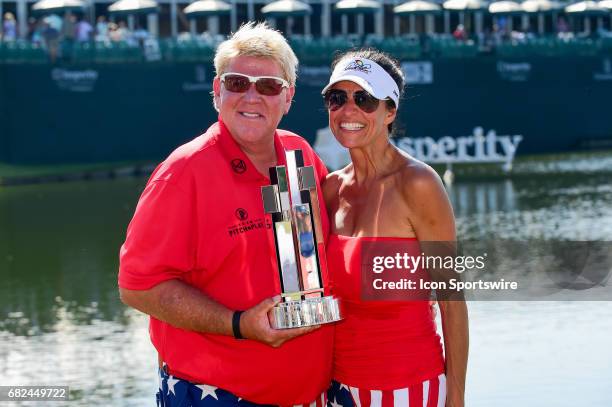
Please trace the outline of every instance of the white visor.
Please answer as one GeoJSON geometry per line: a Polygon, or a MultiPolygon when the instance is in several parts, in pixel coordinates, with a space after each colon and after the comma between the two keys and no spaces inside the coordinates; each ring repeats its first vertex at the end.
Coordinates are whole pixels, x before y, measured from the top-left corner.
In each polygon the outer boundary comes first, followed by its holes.
{"type": "Polygon", "coordinates": [[[383,100],[388,98],[394,102],[397,109],[399,106],[399,90],[397,84],[389,74],[379,65],[375,62],[371,60],[363,58],[347,58],[340,61],[336,66],[330,78],[329,82],[322,91],[322,95],[333,85],[342,81],[350,81],[355,83],[360,86],[369,93],[378,99],[383,100]]]}

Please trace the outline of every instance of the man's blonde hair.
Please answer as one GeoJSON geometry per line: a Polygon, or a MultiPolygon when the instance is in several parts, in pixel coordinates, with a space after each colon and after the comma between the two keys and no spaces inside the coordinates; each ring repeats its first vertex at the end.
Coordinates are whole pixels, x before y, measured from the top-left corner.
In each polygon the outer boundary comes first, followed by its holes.
{"type": "Polygon", "coordinates": [[[295,86],[297,74],[298,60],[293,51],[282,34],[278,31],[271,28],[265,23],[248,22],[242,25],[239,30],[232,35],[229,39],[221,43],[217,48],[214,60],[216,75],[219,76],[226,72],[226,70],[232,59],[241,56],[251,56],[256,57],[269,58],[275,61],[280,65],[284,78],[289,82],[291,86],[295,86]]]}

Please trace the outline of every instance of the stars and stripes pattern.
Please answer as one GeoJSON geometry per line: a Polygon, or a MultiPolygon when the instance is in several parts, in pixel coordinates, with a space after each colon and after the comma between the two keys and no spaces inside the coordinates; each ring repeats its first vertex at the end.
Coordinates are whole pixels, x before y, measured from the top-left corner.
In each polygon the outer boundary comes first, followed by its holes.
{"type": "Polygon", "coordinates": [[[443,373],[440,376],[406,388],[391,390],[366,390],[353,387],[334,381],[328,391],[328,407],[444,407],[446,398],[446,379],[443,373]]]}
{"type": "MultiPolygon", "coordinates": [[[[198,385],[182,379],[167,374],[164,369],[159,369],[159,383],[157,397],[157,407],[228,407],[232,406],[239,407],[275,407],[277,406],[257,404],[243,399],[223,389],[209,385],[201,384],[198,385]]],[[[327,400],[324,392],[319,398],[311,403],[286,407],[326,407],[327,400]]]]}

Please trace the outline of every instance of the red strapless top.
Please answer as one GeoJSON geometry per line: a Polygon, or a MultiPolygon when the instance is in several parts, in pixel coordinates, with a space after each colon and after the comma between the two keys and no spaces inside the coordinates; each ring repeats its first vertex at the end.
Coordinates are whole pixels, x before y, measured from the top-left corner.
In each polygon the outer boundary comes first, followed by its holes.
{"type": "Polygon", "coordinates": [[[365,389],[388,390],[407,387],[435,377],[444,372],[444,363],[442,346],[428,301],[362,301],[361,296],[361,247],[363,242],[381,241],[406,242],[406,252],[417,255],[419,250],[414,238],[368,237],[350,237],[330,234],[327,249],[327,263],[334,295],[340,298],[344,319],[336,324],[333,376],[335,380],[351,386],[365,389]]]}

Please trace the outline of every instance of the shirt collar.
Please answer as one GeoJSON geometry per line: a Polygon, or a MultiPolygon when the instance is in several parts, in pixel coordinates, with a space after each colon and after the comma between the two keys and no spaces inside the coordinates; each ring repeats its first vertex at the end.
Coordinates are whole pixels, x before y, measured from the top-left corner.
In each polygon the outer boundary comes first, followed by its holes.
{"type": "MultiPolygon", "coordinates": [[[[227,165],[238,180],[246,182],[251,181],[264,181],[269,180],[269,173],[261,174],[256,168],[248,157],[241,148],[219,116],[218,121],[219,127],[218,142],[222,152],[227,161],[227,165]]],[[[278,131],[274,132],[274,146],[277,158],[277,165],[286,165],[285,153],[278,131]]]]}

